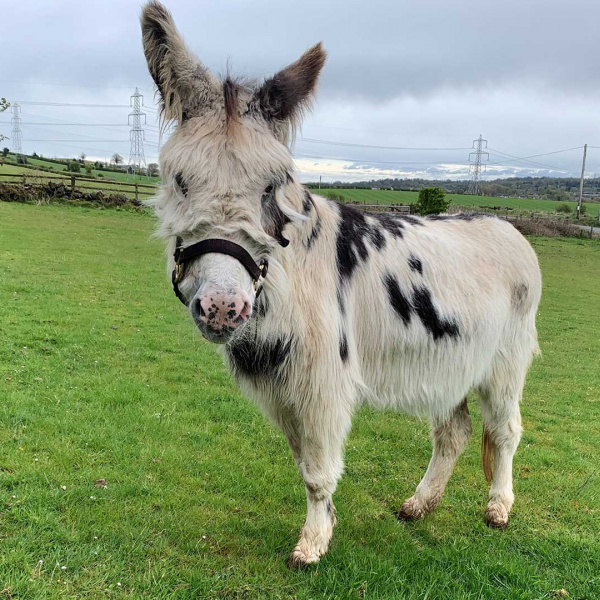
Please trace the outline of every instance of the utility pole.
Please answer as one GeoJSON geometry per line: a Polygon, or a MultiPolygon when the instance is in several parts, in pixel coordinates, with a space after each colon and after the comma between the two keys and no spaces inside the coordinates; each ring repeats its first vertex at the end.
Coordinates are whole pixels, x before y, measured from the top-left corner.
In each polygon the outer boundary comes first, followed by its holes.
{"type": "Polygon", "coordinates": [[[585,144],[584,147],[581,176],[580,183],[579,198],[577,208],[576,218],[579,220],[580,219],[582,203],[583,193],[584,180],[586,159],[587,149],[587,144],[585,144]]]}
{"type": "Polygon", "coordinates": [[[320,193],[321,187],[321,183],[322,177],[320,174],[319,182],[319,186],[318,189],[320,193]]]}
{"type": "Polygon", "coordinates": [[[12,111],[13,115],[11,119],[12,127],[12,136],[11,140],[12,142],[13,150],[17,155],[23,153],[22,146],[21,120],[20,113],[20,105],[16,103],[12,105],[12,111]]]}
{"type": "Polygon", "coordinates": [[[482,164],[483,161],[489,160],[489,154],[483,150],[487,148],[487,140],[483,139],[481,133],[479,138],[473,141],[473,147],[476,151],[469,153],[470,168],[472,175],[472,179],[467,193],[475,195],[478,195],[478,189],[481,173],[485,171],[486,165],[482,164]]]}
{"type": "Polygon", "coordinates": [[[130,99],[130,104],[133,108],[133,112],[128,115],[128,122],[131,127],[130,136],[131,143],[130,150],[129,165],[133,167],[133,172],[139,174],[143,165],[146,165],[144,154],[144,149],[143,144],[145,140],[144,132],[142,125],[146,125],[146,114],[142,112],[141,108],[143,105],[143,96],[136,87],[135,92],[130,99]]]}

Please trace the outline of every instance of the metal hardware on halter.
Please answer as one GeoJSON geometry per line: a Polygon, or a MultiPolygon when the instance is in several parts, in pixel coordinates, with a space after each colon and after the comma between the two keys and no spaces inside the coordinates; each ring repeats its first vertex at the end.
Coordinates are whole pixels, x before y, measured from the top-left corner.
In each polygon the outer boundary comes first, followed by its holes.
{"type": "Polygon", "coordinates": [[[259,280],[266,277],[268,270],[268,260],[262,259],[258,265],[249,253],[240,245],[226,240],[214,238],[201,241],[186,248],[182,247],[183,240],[177,237],[177,244],[174,254],[175,265],[172,274],[172,281],[175,294],[182,303],[187,304],[177,284],[182,280],[187,262],[208,253],[219,253],[231,256],[240,262],[252,278],[253,287],[257,298],[263,288],[258,286],[259,280]]]}

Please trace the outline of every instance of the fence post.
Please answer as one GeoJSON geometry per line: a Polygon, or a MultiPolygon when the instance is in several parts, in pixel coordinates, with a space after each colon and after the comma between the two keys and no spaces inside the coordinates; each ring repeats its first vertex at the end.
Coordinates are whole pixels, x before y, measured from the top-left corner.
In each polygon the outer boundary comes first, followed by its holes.
{"type": "Polygon", "coordinates": [[[71,191],[74,192],[75,190],[75,177],[73,174],[71,177],[71,191]]]}
{"type": "Polygon", "coordinates": [[[135,199],[137,203],[139,201],[138,192],[138,183],[135,183],[135,199]]]}

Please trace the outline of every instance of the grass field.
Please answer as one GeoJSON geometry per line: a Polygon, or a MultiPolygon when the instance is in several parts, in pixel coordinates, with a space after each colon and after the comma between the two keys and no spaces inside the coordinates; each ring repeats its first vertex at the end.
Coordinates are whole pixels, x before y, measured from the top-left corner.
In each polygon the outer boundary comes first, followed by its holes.
{"type": "MultiPolygon", "coordinates": [[[[468,195],[452,194],[447,194],[447,198],[451,198],[453,205],[466,206],[477,208],[481,206],[498,206],[511,208],[515,210],[555,212],[556,208],[560,203],[549,200],[537,199],[504,198],[480,196],[476,197],[468,195]]],[[[418,199],[418,192],[362,189],[332,189],[330,192],[342,195],[349,200],[367,204],[414,204],[418,199]]],[[[585,203],[588,215],[597,216],[600,208],[600,203],[585,203]]],[[[575,212],[576,202],[567,202],[575,212]]],[[[322,193],[327,194],[325,188],[322,193]]],[[[314,193],[318,191],[313,189],[314,193]]]]}
{"type": "Polygon", "coordinates": [[[559,597],[564,589],[572,599],[600,599],[600,370],[600,243],[583,240],[534,238],[544,277],[544,297],[538,321],[543,357],[534,363],[523,398],[524,437],[515,460],[516,501],[509,529],[501,533],[484,527],[483,514],[487,492],[479,461],[481,423],[476,402],[471,402],[475,434],[449,485],[439,509],[427,519],[413,524],[398,523],[393,513],[413,491],[428,464],[430,448],[426,423],[397,414],[360,410],[347,445],[347,470],[336,495],[338,524],[330,552],[317,567],[304,572],[288,572],[285,562],[304,519],[305,493],[284,440],[238,392],[212,346],[202,340],[166,281],[162,244],[150,237],[155,221],[147,215],[104,210],[0,203],[0,596],[30,600],[63,598],[244,599],[537,599],[559,597]]]}
{"type": "MultiPolygon", "coordinates": [[[[131,183],[142,183],[150,185],[154,185],[160,182],[160,177],[148,177],[139,175],[135,175],[124,172],[92,169],[92,173],[96,176],[115,181],[131,183]]],[[[53,169],[57,174],[61,174],[67,170],[67,165],[50,161],[39,158],[33,158],[29,155],[27,158],[29,166],[41,166],[53,169]]],[[[82,166],[79,176],[86,176],[85,170],[82,166]]],[[[14,161],[15,159],[14,155],[9,155],[9,160],[14,161]]],[[[53,173],[45,172],[49,174],[53,173]]]]}
{"type": "MultiPolygon", "coordinates": [[[[91,192],[99,190],[106,194],[116,193],[125,195],[131,198],[135,197],[134,183],[139,183],[138,197],[145,199],[157,193],[154,187],[148,188],[140,186],[152,186],[153,183],[145,178],[133,177],[126,174],[110,173],[110,175],[122,176],[121,180],[106,177],[93,180],[84,171],[74,176],[84,179],[76,179],[76,188],[83,192],[91,192]],[[124,182],[132,185],[124,186],[118,184],[124,182]]],[[[62,182],[55,177],[64,177],[65,184],[70,185],[71,173],[67,174],[63,171],[54,173],[7,163],[0,165],[0,174],[20,176],[25,176],[28,183],[38,182],[43,183],[50,181],[57,183],[62,182]]],[[[0,177],[0,183],[20,183],[22,179],[0,177]]]]}

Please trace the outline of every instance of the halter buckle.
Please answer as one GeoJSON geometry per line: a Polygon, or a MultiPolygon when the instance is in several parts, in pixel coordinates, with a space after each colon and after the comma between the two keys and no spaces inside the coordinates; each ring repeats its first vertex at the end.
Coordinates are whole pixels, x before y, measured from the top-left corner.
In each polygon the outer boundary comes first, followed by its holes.
{"type": "Polygon", "coordinates": [[[174,271],[174,282],[177,283],[181,280],[183,273],[183,265],[179,262],[175,262],[174,271]]]}

